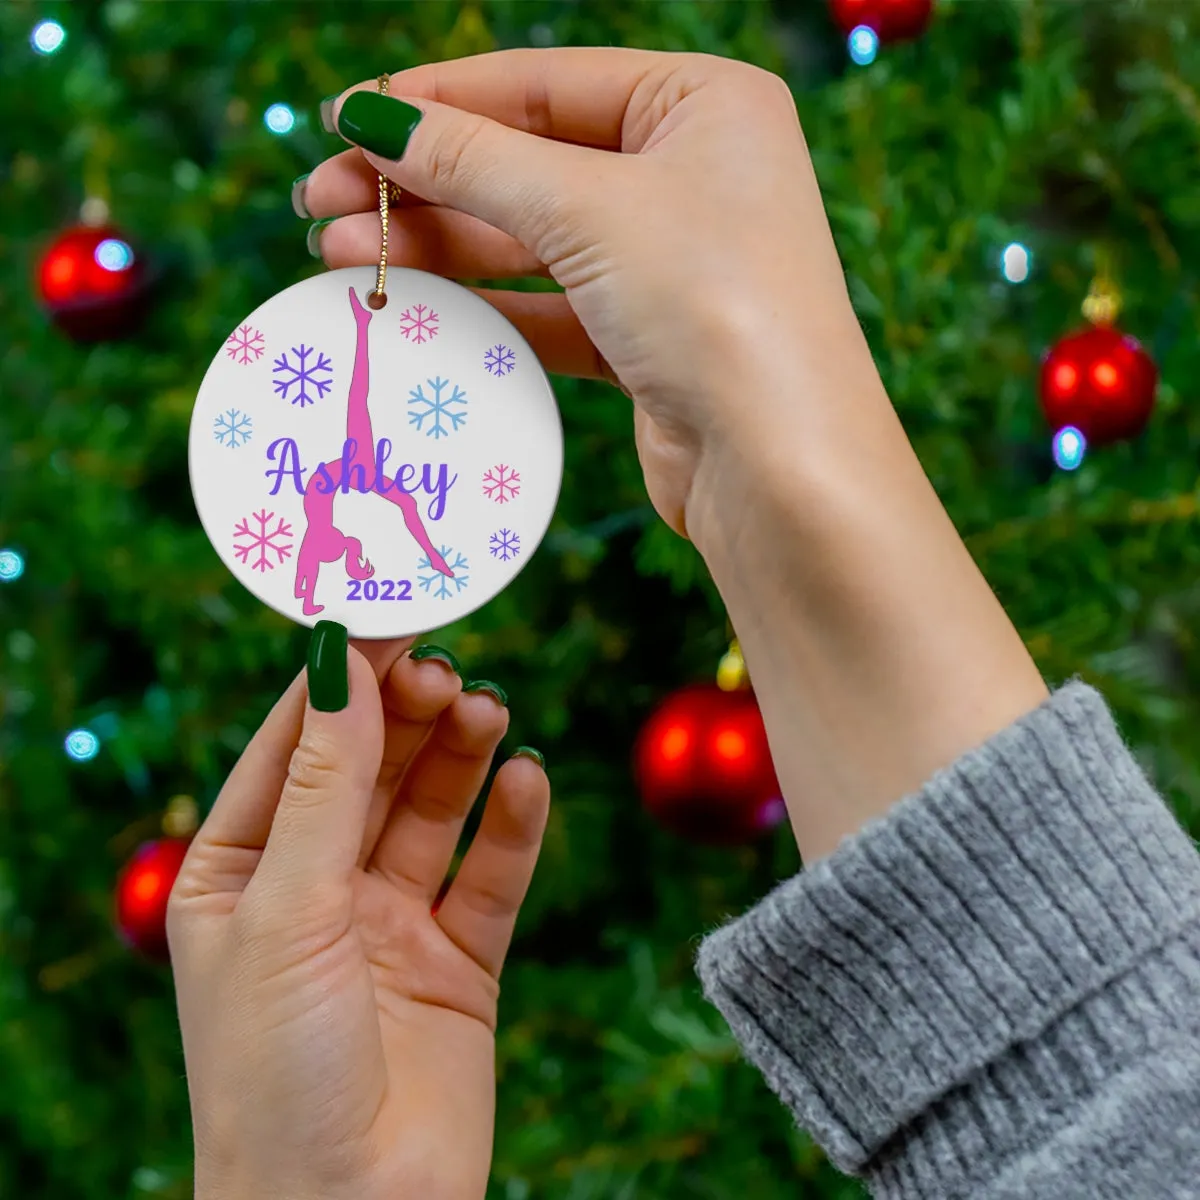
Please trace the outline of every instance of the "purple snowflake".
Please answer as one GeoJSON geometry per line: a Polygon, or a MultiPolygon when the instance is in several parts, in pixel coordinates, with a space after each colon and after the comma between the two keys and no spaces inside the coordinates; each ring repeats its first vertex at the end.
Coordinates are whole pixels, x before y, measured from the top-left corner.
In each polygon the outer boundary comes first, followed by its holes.
{"type": "Polygon", "coordinates": [[[227,353],[234,361],[244,365],[257,361],[265,352],[265,344],[262,332],[247,324],[243,324],[229,336],[226,343],[227,353]]]}
{"type": "Polygon", "coordinates": [[[499,343],[485,352],[484,359],[485,370],[497,377],[501,377],[511,372],[515,366],[515,356],[512,349],[499,343]]]}
{"type": "Polygon", "coordinates": [[[292,543],[289,539],[293,537],[290,525],[281,517],[265,509],[239,521],[234,532],[234,547],[236,557],[242,562],[261,572],[272,570],[291,555],[292,543]],[[271,562],[270,553],[277,555],[277,561],[271,562]],[[269,528],[271,520],[277,520],[274,528],[269,528]],[[244,544],[239,544],[239,539],[245,539],[244,544]],[[251,554],[257,555],[251,560],[251,554]]]}
{"type": "Polygon", "coordinates": [[[520,492],[520,474],[514,469],[504,464],[499,464],[486,471],[482,480],[483,494],[497,503],[505,503],[520,492]]]}
{"type": "Polygon", "coordinates": [[[490,536],[490,554],[502,561],[507,561],[518,556],[520,552],[520,540],[519,535],[508,529],[502,529],[490,536]]]}
{"type": "Polygon", "coordinates": [[[402,313],[400,319],[401,334],[407,339],[419,344],[435,337],[438,332],[438,314],[426,305],[416,304],[402,313]]]}
{"type": "Polygon", "coordinates": [[[320,378],[321,374],[331,375],[332,365],[329,357],[302,343],[275,360],[273,374],[279,376],[274,383],[276,393],[296,405],[303,407],[314,403],[316,399],[324,396],[332,386],[332,378],[320,378]],[[297,389],[293,397],[288,394],[293,386],[297,389]],[[296,357],[294,363],[290,360],[289,354],[296,357]]]}

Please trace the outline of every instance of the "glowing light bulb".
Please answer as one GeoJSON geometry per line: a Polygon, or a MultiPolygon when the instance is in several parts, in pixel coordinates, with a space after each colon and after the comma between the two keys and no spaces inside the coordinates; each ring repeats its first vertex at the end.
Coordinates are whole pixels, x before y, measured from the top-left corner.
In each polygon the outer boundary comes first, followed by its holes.
{"type": "Polygon", "coordinates": [[[44,20],[35,26],[30,36],[30,42],[33,49],[41,55],[48,56],[57,52],[65,42],[66,36],[65,30],[58,22],[51,20],[44,20]]]}
{"type": "Polygon", "coordinates": [[[64,747],[68,756],[76,761],[83,762],[90,761],[98,754],[100,747],[99,738],[89,730],[80,728],[72,731],[65,740],[64,747]]]}
{"type": "Polygon", "coordinates": [[[848,49],[852,61],[861,66],[869,65],[875,60],[879,47],[879,37],[875,30],[865,25],[860,25],[851,32],[848,39],[848,49]]]}
{"type": "Polygon", "coordinates": [[[0,551],[0,582],[13,582],[20,578],[24,572],[25,563],[21,554],[15,550],[7,548],[0,551]]]}
{"type": "Polygon", "coordinates": [[[1032,256],[1029,250],[1022,244],[1013,241],[1003,250],[1001,257],[1001,271],[1004,277],[1009,283],[1018,284],[1028,279],[1031,270],[1032,256]]]}
{"type": "Polygon", "coordinates": [[[1056,465],[1063,470],[1075,470],[1081,465],[1086,451],[1086,439],[1080,430],[1072,426],[1066,426],[1055,434],[1053,442],[1053,454],[1056,465]]]}
{"type": "Polygon", "coordinates": [[[97,264],[104,269],[111,272],[119,272],[127,269],[133,264],[134,255],[130,246],[122,240],[109,238],[100,242],[94,253],[94,258],[97,264]]]}
{"type": "Polygon", "coordinates": [[[276,135],[284,135],[290,132],[294,128],[296,121],[295,115],[290,106],[282,103],[276,103],[269,106],[264,115],[264,122],[269,130],[276,135]]]}

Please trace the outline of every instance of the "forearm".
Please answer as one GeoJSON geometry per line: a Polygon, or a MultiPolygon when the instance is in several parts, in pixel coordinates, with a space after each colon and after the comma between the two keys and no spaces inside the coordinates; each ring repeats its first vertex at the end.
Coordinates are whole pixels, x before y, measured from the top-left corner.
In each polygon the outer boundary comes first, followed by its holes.
{"type": "Polygon", "coordinates": [[[777,1093],[843,1170],[866,1176],[879,1200],[952,1196],[1008,1200],[1013,1197],[1194,1196],[1200,1152],[1194,1113],[1200,1100],[1200,1026],[1194,1001],[1200,975],[1200,857],[1129,753],[1100,694],[1076,681],[944,771],[826,859],[781,885],[754,910],[705,939],[698,965],[708,995],[777,1093]]]}
{"type": "Polygon", "coordinates": [[[688,507],[688,526],[729,609],[762,710],[778,774],[802,855],[807,862],[830,853],[837,843],[966,752],[1041,703],[1048,691],[1018,635],[974,563],[926,478],[862,346],[847,334],[845,346],[831,347],[824,364],[759,366],[755,389],[790,397],[787,417],[768,428],[748,421],[732,425],[702,457],[688,507]]]}

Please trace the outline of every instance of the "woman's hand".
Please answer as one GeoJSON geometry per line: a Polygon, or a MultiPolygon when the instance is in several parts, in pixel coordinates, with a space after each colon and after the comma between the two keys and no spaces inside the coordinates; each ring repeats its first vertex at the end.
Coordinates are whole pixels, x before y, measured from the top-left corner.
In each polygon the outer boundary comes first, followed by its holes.
{"type": "Polygon", "coordinates": [[[501,279],[546,273],[566,294],[481,293],[515,322],[550,371],[616,379],[633,398],[638,448],[650,497],[665,521],[696,544],[712,573],[743,646],[801,853],[810,860],[1046,698],[1035,666],[942,508],[891,406],[852,307],[792,98],[781,79],[747,64],[700,55],[567,48],[510,51],[420,67],[391,76],[389,98],[366,81],[322,107],[326,124],[359,148],[319,165],[293,195],[298,211],[334,221],[310,232],[310,244],[333,266],[371,263],[379,251],[376,170],[424,201],[394,210],[392,260],[452,277],[501,279]]]}
{"type": "Polygon", "coordinates": [[[426,202],[394,209],[388,246],[392,262],[462,279],[552,275],[566,294],[485,290],[480,293],[515,322],[550,372],[615,379],[634,399],[638,446],[651,500],[668,524],[703,545],[711,505],[696,502],[692,484],[702,460],[758,437],[761,429],[803,428],[804,386],[826,376],[848,388],[880,387],[848,294],[791,95],[779,77],[741,62],[701,55],[576,48],[504,52],[420,67],[392,75],[388,98],[365,82],[324,109],[328,124],[368,153],[351,150],[318,165],[294,196],[300,212],[333,220],[309,239],[331,267],[372,263],[379,255],[377,170],[426,202]],[[800,392],[757,387],[754,407],[743,401],[762,360],[783,355],[804,365],[800,392]]]}
{"type": "Polygon", "coordinates": [[[308,700],[336,706],[347,659],[344,630],[321,623],[314,637],[318,676],[334,671],[332,700],[311,666],[287,690],[250,743],[189,850],[171,896],[168,928],[193,1115],[197,1200],[249,1200],[275,1196],[298,1200],[479,1200],[487,1186],[494,1122],[494,1034],[500,973],[518,910],[532,875],[548,811],[549,786],[534,752],[519,752],[496,776],[477,835],[435,916],[432,912],[466,819],[509,721],[495,685],[463,687],[450,656],[394,659],[373,646],[382,681],[356,649],[348,651],[348,702],[337,711],[317,711],[308,700]]]}

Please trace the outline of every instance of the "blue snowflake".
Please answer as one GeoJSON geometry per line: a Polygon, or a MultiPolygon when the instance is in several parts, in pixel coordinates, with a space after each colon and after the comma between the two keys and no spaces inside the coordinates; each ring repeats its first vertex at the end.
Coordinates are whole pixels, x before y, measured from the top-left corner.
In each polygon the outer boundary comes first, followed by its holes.
{"type": "Polygon", "coordinates": [[[216,417],[214,424],[214,436],[217,441],[232,448],[236,448],[246,443],[252,437],[252,417],[235,409],[231,409],[216,417]]]}
{"type": "Polygon", "coordinates": [[[490,536],[490,554],[502,561],[507,561],[518,556],[520,552],[520,536],[509,529],[502,529],[490,536]]]}
{"type": "Polygon", "coordinates": [[[498,377],[504,376],[512,371],[515,366],[515,356],[512,348],[499,344],[487,350],[484,356],[485,369],[490,373],[498,377]]]}
{"type": "Polygon", "coordinates": [[[276,393],[303,407],[324,396],[332,386],[331,378],[318,378],[323,373],[332,374],[332,365],[329,357],[308,346],[302,344],[276,358],[272,373],[278,376],[274,385],[276,393]],[[289,397],[289,389],[296,387],[296,394],[289,397]],[[290,361],[289,354],[295,357],[295,365],[290,361]],[[315,361],[310,360],[315,355],[315,361]]]}
{"type": "Polygon", "coordinates": [[[432,395],[426,395],[422,385],[410,391],[409,405],[424,405],[424,409],[410,412],[410,421],[419,431],[424,429],[424,420],[432,418],[429,428],[425,431],[427,436],[438,438],[458,429],[468,419],[465,412],[451,410],[449,405],[458,404],[467,405],[467,396],[458,385],[454,385],[450,396],[443,396],[445,389],[452,386],[448,380],[438,378],[425,381],[432,390],[432,395]],[[450,422],[450,429],[444,426],[443,421],[450,422]]]}
{"type": "Polygon", "coordinates": [[[441,546],[438,551],[454,573],[453,579],[448,578],[433,568],[429,556],[423,556],[418,563],[418,578],[420,586],[424,591],[439,599],[445,599],[457,594],[467,586],[469,579],[465,572],[468,568],[468,562],[464,555],[446,546],[441,546]],[[454,592],[450,591],[454,584],[454,592]]]}

